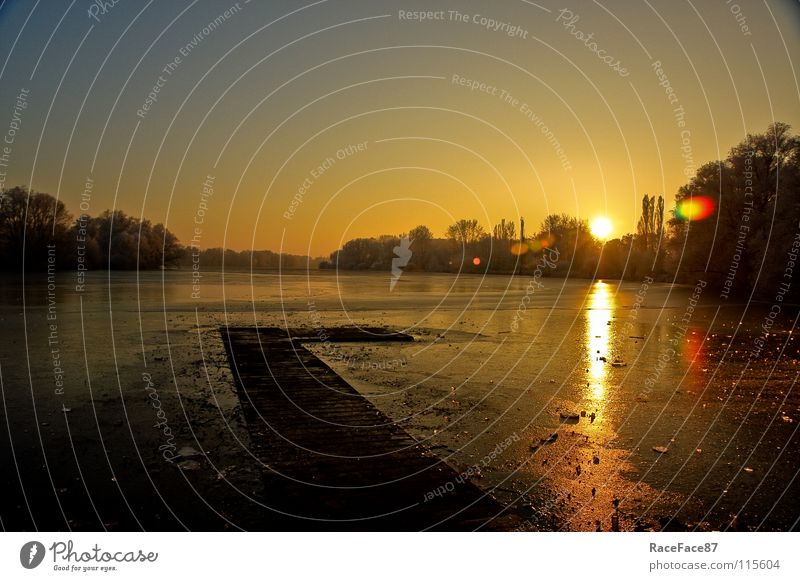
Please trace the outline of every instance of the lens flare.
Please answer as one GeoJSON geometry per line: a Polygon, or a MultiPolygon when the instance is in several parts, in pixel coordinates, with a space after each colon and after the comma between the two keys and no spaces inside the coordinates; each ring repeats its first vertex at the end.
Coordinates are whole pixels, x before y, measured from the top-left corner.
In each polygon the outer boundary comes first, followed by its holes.
{"type": "Polygon", "coordinates": [[[543,249],[551,246],[556,241],[554,236],[547,234],[544,238],[527,240],[526,243],[530,251],[537,252],[543,249]]]}
{"type": "Polygon", "coordinates": [[[517,242],[512,245],[510,250],[512,255],[519,256],[526,253],[529,249],[528,245],[521,242],[517,242]]]}
{"type": "Polygon", "coordinates": [[[711,216],[715,210],[715,205],[713,200],[707,197],[701,196],[688,198],[680,202],[677,207],[676,212],[677,217],[685,221],[696,221],[705,219],[711,216]]]}

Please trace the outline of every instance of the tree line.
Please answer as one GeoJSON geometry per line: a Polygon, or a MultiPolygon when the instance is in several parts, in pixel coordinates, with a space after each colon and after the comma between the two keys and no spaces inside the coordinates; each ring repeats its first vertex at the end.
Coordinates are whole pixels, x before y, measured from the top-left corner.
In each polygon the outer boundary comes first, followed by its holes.
{"type": "Polygon", "coordinates": [[[160,224],[153,224],[149,220],[132,217],[121,211],[107,210],[94,218],[83,214],[76,220],[69,212],[63,202],[46,193],[30,191],[22,185],[0,192],[0,268],[7,271],[44,270],[50,258],[58,269],[75,269],[79,264],[86,269],[149,269],[175,263],[184,252],[176,236],[160,224]]]}
{"type": "Polygon", "coordinates": [[[503,219],[487,232],[477,219],[459,219],[438,237],[424,224],[405,233],[350,240],[324,260],[276,253],[267,250],[238,252],[220,248],[200,250],[184,246],[165,226],[110,209],[94,217],[73,217],[62,202],[50,195],[19,186],[0,192],[0,269],[13,271],[45,269],[54,247],[57,268],[74,269],[79,262],[87,269],[140,269],[189,267],[198,262],[204,267],[271,268],[328,268],[390,271],[403,237],[410,241],[411,256],[403,270],[429,272],[532,273],[546,250],[551,258],[557,249],[558,261],[543,275],[636,280],[649,276],[657,280],[692,283],[699,278],[727,293],[773,295],[781,283],[796,297],[800,284],[794,278],[800,242],[800,140],[785,123],[773,123],[764,133],[751,134],[731,149],[725,159],[701,165],[688,183],[678,189],[673,207],[667,211],[663,196],[644,195],[636,231],[604,242],[593,237],[585,220],[564,214],[548,215],[535,230],[525,232],[522,220],[503,219]]]}
{"type": "Polygon", "coordinates": [[[798,257],[795,242],[800,242],[800,140],[785,123],[774,123],[763,133],[749,135],[732,149],[724,160],[708,163],[699,168],[690,182],[679,189],[676,198],[678,206],[698,199],[709,200],[715,211],[711,217],[700,221],[686,221],[676,212],[669,218],[670,234],[668,241],[667,268],[682,281],[705,277],[713,284],[746,294],[751,292],[773,298],[780,283],[789,283],[796,298],[800,287],[800,271],[794,264],[798,257]]]}
{"type": "Polygon", "coordinates": [[[18,272],[24,269],[30,271],[45,270],[50,260],[54,260],[55,269],[75,269],[96,270],[100,269],[143,270],[165,268],[190,267],[197,260],[203,268],[223,266],[237,268],[316,268],[319,261],[307,257],[275,253],[267,250],[239,252],[214,248],[201,250],[183,246],[175,235],[162,224],[153,224],[150,220],[133,217],[120,210],[107,210],[94,217],[82,214],[76,220],[63,203],[48,193],[30,191],[22,185],[0,192],[0,270],[18,272]]]}
{"type": "Polygon", "coordinates": [[[230,268],[246,270],[252,269],[285,270],[317,268],[321,259],[307,256],[273,252],[269,250],[252,250],[236,251],[219,247],[204,249],[198,249],[187,246],[177,264],[181,267],[191,267],[193,263],[198,263],[204,268],[230,268]]]}
{"type": "MultiPolygon", "coordinates": [[[[795,264],[800,237],[800,138],[791,134],[789,124],[773,123],[764,133],[748,134],[744,140],[732,148],[725,159],[710,162],[698,168],[694,177],[677,191],[675,205],[667,212],[664,196],[644,196],[636,231],[604,242],[592,236],[587,221],[564,214],[547,215],[532,234],[518,233],[515,220],[502,220],[488,233],[476,219],[461,219],[448,227],[439,238],[428,227],[423,224],[406,233],[350,240],[319,265],[323,268],[389,271],[401,238],[409,238],[412,256],[403,270],[432,272],[513,273],[532,272],[547,248],[559,251],[556,266],[544,275],[635,280],[650,276],[661,281],[693,283],[699,278],[708,282],[713,289],[734,289],[735,294],[772,294],[795,264]]],[[[799,296],[800,281],[795,281],[791,294],[799,296]]]]}

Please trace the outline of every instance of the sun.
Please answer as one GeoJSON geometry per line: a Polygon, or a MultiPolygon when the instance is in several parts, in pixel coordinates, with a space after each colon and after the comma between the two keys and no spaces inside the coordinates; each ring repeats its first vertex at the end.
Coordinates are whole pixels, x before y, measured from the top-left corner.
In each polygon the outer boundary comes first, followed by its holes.
{"type": "Polygon", "coordinates": [[[590,229],[593,236],[600,240],[606,240],[611,233],[612,229],[611,221],[605,217],[597,217],[590,223],[590,229]]]}

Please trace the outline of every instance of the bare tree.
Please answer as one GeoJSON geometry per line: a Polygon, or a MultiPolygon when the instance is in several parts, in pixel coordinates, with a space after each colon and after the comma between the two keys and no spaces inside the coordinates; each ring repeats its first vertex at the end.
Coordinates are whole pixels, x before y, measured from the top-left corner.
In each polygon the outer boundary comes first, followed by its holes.
{"type": "Polygon", "coordinates": [[[466,245],[475,243],[479,241],[485,236],[485,232],[476,219],[461,219],[447,228],[446,233],[447,238],[458,243],[466,245]]]}
{"type": "Polygon", "coordinates": [[[411,241],[411,247],[414,254],[411,262],[412,268],[427,270],[430,251],[431,240],[433,240],[433,234],[427,226],[423,225],[419,225],[409,231],[408,236],[411,241]]]}
{"type": "Polygon", "coordinates": [[[501,218],[501,222],[493,227],[493,239],[500,241],[512,241],[516,240],[516,231],[515,222],[511,221],[506,222],[506,220],[501,218]]]}
{"type": "Polygon", "coordinates": [[[640,245],[644,251],[650,250],[651,242],[654,232],[654,214],[655,198],[645,194],[642,199],[642,213],[639,221],[637,225],[637,237],[640,245]]]}
{"type": "Polygon", "coordinates": [[[60,245],[64,242],[72,219],[63,202],[46,193],[30,191],[22,185],[5,191],[0,196],[0,251],[3,257],[3,266],[7,268],[16,268],[24,264],[26,269],[42,268],[46,263],[47,258],[46,253],[48,244],[60,245]]]}
{"type": "Polygon", "coordinates": [[[656,244],[660,247],[663,238],[664,230],[664,213],[665,205],[663,196],[659,195],[658,199],[657,208],[655,228],[656,228],[656,244]]]}

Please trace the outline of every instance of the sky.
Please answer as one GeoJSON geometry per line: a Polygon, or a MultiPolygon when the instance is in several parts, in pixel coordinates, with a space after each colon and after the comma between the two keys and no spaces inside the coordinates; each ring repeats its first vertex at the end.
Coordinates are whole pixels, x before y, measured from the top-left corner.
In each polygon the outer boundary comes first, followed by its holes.
{"type": "Polygon", "coordinates": [[[667,208],[673,208],[675,194],[701,164],[721,158],[748,133],[763,132],[771,121],[784,121],[800,131],[800,94],[796,61],[800,53],[800,8],[792,1],[529,1],[525,0],[413,2],[326,0],[304,2],[132,1],[5,1],[0,8],[0,133],[4,134],[0,179],[6,187],[22,184],[60,197],[74,215],[114,208],[164,224],[184,242],[203,248],[264,249],[323,257],[354,237],[402,233],[424,223],[438,236],[457,218],[476,218],[488,230],[498,221],[525,218],[527,232],[535,231],[546,214],[563,212],[587,219],[608,215],[615,237],[634,230],[644,194],[665,196],[667,208]]]}

